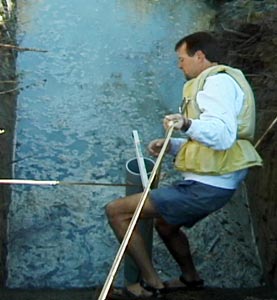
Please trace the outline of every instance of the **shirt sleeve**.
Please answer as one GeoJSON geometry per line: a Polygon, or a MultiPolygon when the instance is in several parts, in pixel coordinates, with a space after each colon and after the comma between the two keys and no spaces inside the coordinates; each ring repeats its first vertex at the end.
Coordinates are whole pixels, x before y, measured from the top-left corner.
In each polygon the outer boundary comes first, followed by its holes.
{"type": "Polygon", "coordinates": [[[180,149],[183,144],[187,142],[187,139],[185,138],[171,138],[170,141],[170,150],[169,154],[176,156],[180,149]]]}
{"type": "Polygon", "coordinates": [[[213,76],[208,77],[202,91],[198,92],[196,100],[201,112],[199,119],[193,119],[190,128],[185,132],[191,139],[202,143],[216,150],[225,150],[231,147],[235,141],[237,136],[237,118],[242,106],[244,94],[239,86],[229,75],[220,73],[213,76]]]}

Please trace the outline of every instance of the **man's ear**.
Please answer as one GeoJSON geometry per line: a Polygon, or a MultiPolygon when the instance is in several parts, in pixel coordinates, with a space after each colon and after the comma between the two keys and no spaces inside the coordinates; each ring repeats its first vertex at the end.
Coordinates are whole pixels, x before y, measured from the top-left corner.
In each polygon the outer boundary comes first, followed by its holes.
{"type": "Polygon", "coordinates": [[[196,56],[199,60],[204,61],[202,60],[206,59],[206,57],[203,51],[202,53],[202,50],[197,50],[195,53],[196,56]]]}

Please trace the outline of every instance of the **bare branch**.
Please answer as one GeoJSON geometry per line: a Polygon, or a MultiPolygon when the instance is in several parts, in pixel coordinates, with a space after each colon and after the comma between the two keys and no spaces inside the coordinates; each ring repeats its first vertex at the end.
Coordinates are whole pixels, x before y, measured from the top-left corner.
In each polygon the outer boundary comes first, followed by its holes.
{"type": "Polygon", "coordinates": [[[0,94],[1,95],[7,94],[21,89],[22,88],[18,87],[16,88],[4,91],[1,91],[0,94]]]}
{"type": "Polygon", "coordinates": [[[4,44],[0,43],[0,48],[13,49],[19,51],[27,51],[42,52],[49,52],[46,50],[37,49],[33,48],[19,47],[15,45],[8,44],[4,44]]]}
{"type": "Polygon", "coordinates": [[[229,29],[223,26],[225,25],[221,24],[221,26],[224,31],[232,33],[238,36],[245,37],[243,38],[247,37],[247,38],[251,37],[251,35],[237,31],[230,29],[229,29]]]}
{"type": "Polygon", "coordinates": [[[17,83],[17,81],[13,80],[3,80],[5,81],[0,81],[0,83],[6,83],[10,84],[13,83],[17,83]]]}

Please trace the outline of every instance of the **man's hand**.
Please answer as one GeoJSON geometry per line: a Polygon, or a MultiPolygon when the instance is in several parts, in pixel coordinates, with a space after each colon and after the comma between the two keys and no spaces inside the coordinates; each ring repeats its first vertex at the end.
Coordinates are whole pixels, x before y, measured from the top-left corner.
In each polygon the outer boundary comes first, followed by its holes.
{"type": "Polygon", "coordinates": [[[191,124],[191,120],[188,119],[184,117],[180,114],[173,114],[165,116],[163,123],[164,127],[167,131],[170,127],[174,126],[174,129],[178,130],[187,131],[191,124]]]}
{"type": "MultiPolygon", "coordinates": [[[[156,139],[152,141],[151,141],[148,146],[148,150],[150,153],[152,155],[157,157],[159,154],[163,146],[165,139],[156,139]]],[[[170,148],[170,142],[167,147],[166,152],[168,152],[170,148]]]]}

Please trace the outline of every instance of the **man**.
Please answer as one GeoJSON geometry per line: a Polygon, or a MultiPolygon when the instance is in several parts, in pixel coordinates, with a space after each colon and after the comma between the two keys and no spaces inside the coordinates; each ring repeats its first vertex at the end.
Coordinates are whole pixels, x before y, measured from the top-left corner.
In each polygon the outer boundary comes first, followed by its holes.
{"type": "MultiPolygon", "coordinates": [[[[142,297],[153,296],[158,297],[166,290],[177,288],[199,288],[203,286],[203,282],[196,269],[190,252],[188,239],[181,227],[191,227],[206,216],[222,207],[228,202],[239,185],[246,175],[248,167],[259,166],[263,163],[251,143],[254,137],[255,111],[254,97],[250,87],[240,70],[218,64],[220,51],[217,42],[213,36],[206,32],[197,32],[181,39],[175,46],[179,61],[179,66],[188,80],[184,85],[182,113],[169,115],[164,118],[164,126],[166,130],[174,123],[174,128],[182,133],[185,139],[177,139],[171,138],[167,151],[175,156],[175,167],[182,172],[183,180],[175,183],[171,186],[155,189],[150,192],[141,214],[141,219],[156,218],[156,229],[170,252],[180,267],[181,277],[163,284],[153,266],[138,228],[135,229],[127,249],[141,271],[142,281],[138,283],[127,286],[125,290],[129,295],[142,297]]],[[[131,218],[140,199],[142,194],[135,194],[115,201],[108,204],[106,210],[109,222],[119,240],[123,238],[131,218]]],[[[157,157],[165,139],[158,139],[151,142],[148,147],[151,154],[157,157]]]]}

